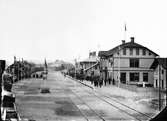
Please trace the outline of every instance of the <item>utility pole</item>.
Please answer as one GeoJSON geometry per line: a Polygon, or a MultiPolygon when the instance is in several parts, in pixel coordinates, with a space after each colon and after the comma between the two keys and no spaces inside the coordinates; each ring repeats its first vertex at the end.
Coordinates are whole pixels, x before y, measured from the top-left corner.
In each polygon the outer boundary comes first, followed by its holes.
{"type": "Polygon", "coordinates": [[[159,111],[161,111],[161,71],[160,64],[158,65],[158,69],[159,81],[159,111]]]}
{"type": "Polygon", "coordinates": [[[120,53],[121,55],[120,50],[121,50],[120,47],[120,45],[118,50],[119,56],[119,63],[118,76],[118,88],[120,85],[120,53]]]}
{"type": "Polygon", "coordinates": [[[77,64],[77,60],[75,58],[75,80],[76,78],[76,70],[77,66],[76,68],[77,64]]]}

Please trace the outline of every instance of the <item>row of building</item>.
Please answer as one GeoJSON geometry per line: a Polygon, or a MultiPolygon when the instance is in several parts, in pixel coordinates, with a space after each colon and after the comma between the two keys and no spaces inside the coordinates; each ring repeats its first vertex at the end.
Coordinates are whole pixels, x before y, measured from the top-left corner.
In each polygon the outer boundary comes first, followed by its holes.
{"type": "Polygon", "coordinates": [[[93,52],[89,53],[89,58],[78,62],[76,64],[76,70],[82,69],[87,76],[97,75],[101,76],[104,80],[108,80],[110,79],[115,82],[112,84],[117,84],[117,85],[121,84],[132,85],[143,85],[152,86],[156,88],[161,87],[162,89],[166,89],[166,80],[167,76],[166,72],[167,68],[167,59],[165,58],[160,58],[159,55],[148,48],[135,42],[135,38],[133,37],[132,36],[130,42],[126,42],[123,39],[121,44],[107,51],[99,51],[97,56],[96,53],[97,52],[93,52]]]}

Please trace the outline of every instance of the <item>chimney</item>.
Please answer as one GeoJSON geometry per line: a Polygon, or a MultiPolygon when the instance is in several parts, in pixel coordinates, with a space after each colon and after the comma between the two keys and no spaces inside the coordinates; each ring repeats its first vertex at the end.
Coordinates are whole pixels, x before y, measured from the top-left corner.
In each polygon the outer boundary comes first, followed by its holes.
{"type": "Polygon", "coordinates": [[[131,43],[134,43],[134,37],[129,38],[131,39],[131,43]]]}
{"type": "Polygon", "coordinates": [[[122,44],[125,44],[125,40],[122,40],[122,44]]]}

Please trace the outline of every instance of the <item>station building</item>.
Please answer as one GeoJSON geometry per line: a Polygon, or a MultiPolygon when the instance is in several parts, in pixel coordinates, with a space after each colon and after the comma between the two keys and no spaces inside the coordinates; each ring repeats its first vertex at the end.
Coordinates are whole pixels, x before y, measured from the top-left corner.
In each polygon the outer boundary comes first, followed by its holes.
{"type": "Polygon", "coordinates": [[[119,45],[107,51],[99,51],[98,55],[100,60],[99,67],[100,71],[104,78],[105,79],[109,79],[109,78],[113,80],[115,84],[127,84],[134,85],[143,84],[143,82],[147,84],[154,85],[154,70],[150,68],[155,59],[158,55],[159,54],[157,54],[148,48],[135,42],[135,38],[133,37],[131,37],[131,41],[129,42],[125,42],[125,40],[122,40],[122,44],[119,45]]]}

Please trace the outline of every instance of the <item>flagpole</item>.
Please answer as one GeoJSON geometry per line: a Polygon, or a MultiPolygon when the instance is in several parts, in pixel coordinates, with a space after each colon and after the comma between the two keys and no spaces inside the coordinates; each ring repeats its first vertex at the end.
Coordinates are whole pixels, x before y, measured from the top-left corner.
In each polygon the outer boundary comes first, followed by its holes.
{"type": "Polygon", "coordinates": [[[127,31],[126,22],[124,22],[124,28],[125,26],[124,31],[124,39],[126,43],[127,34],[127,31]]]}
{"type": "Polygon", "coordinates": [[[119,71],[118,76],[118,87],[120,87],[120,53],[121,55],[120,50],[120,44],[118,49],[119,59],[119,66],[118,73],[119,71]]]}
{"type": "MultiPolygon", "coordinates": [[[[121,46],[120,44],[118,50],[119,56],[119,61],[118,65],[119,63],[118,67],[119,65],[118,72],[118,87],[120,86],[120,82],[121,80],[120,81],[121,77],[121,72],[119,71],[121,71],[120,67],[120,63],[121,55],[120,56],[121,52],[120,54],[121,47],[120,46],[121,46]]],[[[124,24],[124,39],[126,43],[126,30],[127,32],[126,21],[124,24]]]]}
{"type": "MultiPolygon", "coordinates": [[[[124,39],[126,43],[127,35],[127,26],[125,21],[124,24],[125,28],[124,33],[124,39]]],[[[127,85],[127,82],[126,83],[127,85]]]]}

